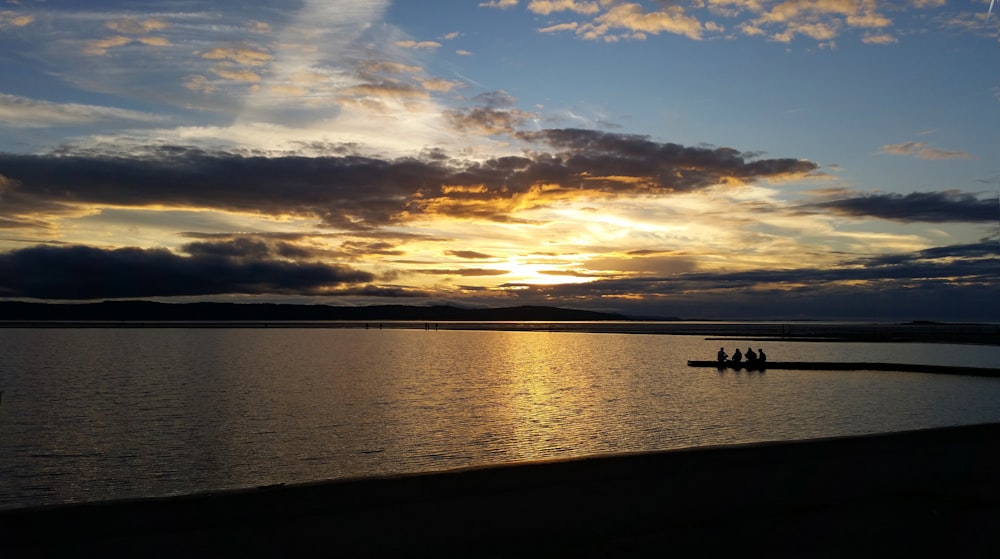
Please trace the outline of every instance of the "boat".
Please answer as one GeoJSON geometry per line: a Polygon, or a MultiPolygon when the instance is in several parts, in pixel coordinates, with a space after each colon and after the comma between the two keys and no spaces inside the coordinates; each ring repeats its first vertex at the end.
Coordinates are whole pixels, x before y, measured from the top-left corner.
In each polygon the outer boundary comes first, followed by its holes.
{"type": "Polygon", "coordinates": [[[897,363],[862,362],[780,362],[776,361],[756,362],[742,362],[706,360],[688,360],[688,367],[709,367],[722,370],[727,369],[744,369],[752,371],[770,369],[803,370],[833,370],[844,371],[857,370],[911,372],[1000,377],[1000,369],[993,368],[897,363]]]}

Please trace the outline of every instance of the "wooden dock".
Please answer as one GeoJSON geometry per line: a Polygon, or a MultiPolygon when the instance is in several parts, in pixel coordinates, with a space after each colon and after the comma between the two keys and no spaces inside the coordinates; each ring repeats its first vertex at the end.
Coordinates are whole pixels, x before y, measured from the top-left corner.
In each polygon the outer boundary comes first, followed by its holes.
{"type": "Polygon", "coordinates": [[[880,371],[915,372],[924,373],[1000,377],[1000,368],[967,367],[957,366],[897,363],[861,362],[807,362],[795,361],[755,363],[745,362],[736,363],[731,361],[722,362],[707,360],[689,360],[688,365],[692,367],[709,367],[719,369],[729,369],[755,371],[774,369],[797,370],[880,371]]]}

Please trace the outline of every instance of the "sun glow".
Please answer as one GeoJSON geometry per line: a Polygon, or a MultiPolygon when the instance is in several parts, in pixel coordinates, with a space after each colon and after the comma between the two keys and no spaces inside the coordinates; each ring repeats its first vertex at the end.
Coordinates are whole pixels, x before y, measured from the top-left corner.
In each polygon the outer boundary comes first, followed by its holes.
{"type": "Polygon", "coordinates": [[[527,283],[537,285],[549,285],[573,283],[585,283],[593,280],[594,278],[573,270],[567,270],[565,263],[555,264],[534,261],[529,262],[512,261],[502,266],[510,270],[510,275],[506,276],[511,283],[527,283]]]}

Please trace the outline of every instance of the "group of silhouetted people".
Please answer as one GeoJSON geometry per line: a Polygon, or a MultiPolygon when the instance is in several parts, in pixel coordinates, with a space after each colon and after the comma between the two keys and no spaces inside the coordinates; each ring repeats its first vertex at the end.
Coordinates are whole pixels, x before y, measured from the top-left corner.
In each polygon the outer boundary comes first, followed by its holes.
{"type": "MultiPolygon", "coordinates": [[[[766,362],[767,357],[762,348],[758,348],[756,353],[749,347],[744,355],[739,348],[737,348],[731,358],[733,363],[739,363],[743,362],[745,357],[747,364],[751,365],[758,364],[762,364],[766,362]]],[[[726,362],[729,357],[725,351],[721,346],[717,356],[718,363],[726,362]]]]}

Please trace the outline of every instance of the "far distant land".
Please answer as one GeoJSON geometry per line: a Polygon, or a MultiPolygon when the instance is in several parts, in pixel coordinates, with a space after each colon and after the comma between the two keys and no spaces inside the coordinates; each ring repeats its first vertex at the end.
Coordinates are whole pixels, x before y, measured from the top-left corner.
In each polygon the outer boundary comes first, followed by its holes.
{"type": "MultiPolygon", "coordinates": [[[[450,306],[422,306],[384,305],[351,307],[345,306],[279,304],[254,303],[250,304],[205,302],[197,303],[163,303],[148,301],[107,301],[95,303],[61,304],[18,302],[0,302],[0,320],[7,321],[249,321],[257,322],[278,321],[626,321],[634,318],[619,314],[539,306],[522,306],[498,308],[462,308],[450,306]]],[[[657,320],[677,320],[665,318],[657,320]]]]}
{"type": "Polygon", "coordinates": [[[901,323],[873,323],[817,321],[731,321],[684,319],[673,317],[638,317],[621,314],[541,306],[521,306],[490,308],[464,308],[444,305],[432,306],[381,305],[359,307],[294,304],[197,302],[193,303],[171,303],[132,300],[86,303],[51,303],[0,301],[0,328],[29,327],[55,328],[110,327],[364,327],[509,330],[535,330],[600,333],[704,335],[714,339],[726,339],[967,343],[1000,345],[1000,323],[943,323],[924,321],[901,323]]]}

